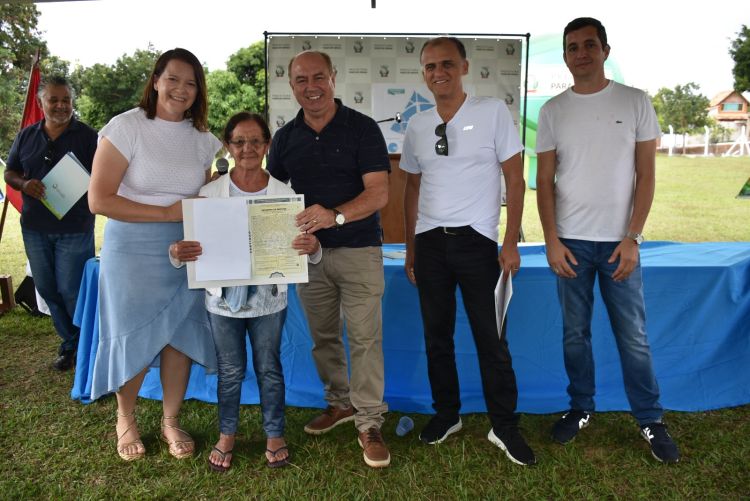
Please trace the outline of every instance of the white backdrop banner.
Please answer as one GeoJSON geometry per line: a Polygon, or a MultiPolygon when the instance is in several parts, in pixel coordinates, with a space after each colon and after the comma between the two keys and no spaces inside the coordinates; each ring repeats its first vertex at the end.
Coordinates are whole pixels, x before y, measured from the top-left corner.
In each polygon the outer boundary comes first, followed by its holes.
{"type": "MultiPolygon", "coordinates": [[[[288,67],[291,57],[304,50],[317,50],[328,53],[332,60],[336,77],[336,96],[346,105],[372,117],[377,121],[392,118],[399,114],[402,122],[390,121],[380,123],[390,153],[400,153],[404,134],[410,118],[416,113],[435,107],[432,95],[423,83],[419,58],[419,53],[424,42],[433,37],[398,35],[354,35],[326,36],[286,34],[267,34],[267,40],[269,124],[273,132],[294,118],[299,108],[289,85],[288,67]]],[[[458,36],[465,45],[469,62],[469,74],[464,77],[464,89],[471,95],[496,97],[505,101],[517,125],[520,117],[523,36],[458,36]]]]}

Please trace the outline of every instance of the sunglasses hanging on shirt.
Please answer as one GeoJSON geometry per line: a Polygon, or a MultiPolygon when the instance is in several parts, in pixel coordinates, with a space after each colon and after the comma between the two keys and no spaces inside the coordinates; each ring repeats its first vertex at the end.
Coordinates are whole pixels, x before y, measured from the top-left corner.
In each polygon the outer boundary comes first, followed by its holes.
{"type": "Polygon", "coordinates": [[[435,135],[439,136],[438,140],[435,144],[435,154],[443,156],[448,156],[448,142],[446,132],[447,123],[440,123],[435,129],[435,135]]]}

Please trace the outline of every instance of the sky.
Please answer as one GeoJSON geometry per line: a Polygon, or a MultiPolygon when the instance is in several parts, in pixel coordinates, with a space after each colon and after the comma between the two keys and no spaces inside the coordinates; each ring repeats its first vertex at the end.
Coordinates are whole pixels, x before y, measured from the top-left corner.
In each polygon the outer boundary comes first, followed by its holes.
{"type": "Polygon", "coordinates": [[[500,0],[377,0],[376,9],[371,8],[371,0],[243,0],[90,0],[69,2],[41,2],[36,4],[40,11],[39,26],[52,54],[87,67],[97,63],[112,65],[119,57],[152,44],[160,51],[182,46],[192,51],[212,70],[223,69],[229,56],[238,50],[264,38],[264,31],[275,33],[376,33],[531,34],[531,45],[535,36],[561,34],[566,23],[577,17],[585,16],[598,18],[607,29],[612,57],[619,66],[625,83],[654,93],[660,88],[695,82],[700,86],[700,92],[710,98],[722,91],[731,89],[733,61],[727,51],[742,25],[750,25],[750,11],[745,0],[717,0],[711,3],[662,0],[628,0],[622,3],[605,0],[594,2],[567,2],[563,0],[523,0],[519,2],[500,0]]]}

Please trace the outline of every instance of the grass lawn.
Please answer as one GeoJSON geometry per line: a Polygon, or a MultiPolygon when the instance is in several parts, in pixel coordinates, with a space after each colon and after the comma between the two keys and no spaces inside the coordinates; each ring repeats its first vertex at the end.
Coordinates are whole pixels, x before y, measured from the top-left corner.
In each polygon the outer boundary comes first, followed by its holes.
{"type": "MultiPolygon", "coordinates": [[[[328,499],[574,499],[747,499],[750,485],[750,405],[708,412],[688,413],[667,412],[666,420],[684,455],[679,465],[661,465],[653,459],[631,416],[620,412],[595,414],[591,426],[566,447],[550,443],[549,430],[559,415],[524,415],[521,422],[525,435],[536,452],[540,464],[527,469],[512,464],[485,439],[489,425],[485,415],[465,415],[464,430],[437,447],[420,446],[415,431],[401,438],[393,433],[401,413],[390,413],[383,429],[392,454],[392,467],[375,471],[364,465],[352,425],[344,425],[321,437],[306,436],[301,428],[318,410],[301,408],[287,408],[287,436],[294,465],[277,471],[265,467],[263,452],[265,445],[258,406],[243,406],[232,471],[222,476],[209,471],[204,461],[216,438],[216,406],[192,400],[185,403],[182,424],[196,438],[198,454],[192,459],[177,462],[158,439],[160,402],[141,399],[137,418],[147,451],[146,460],[134,463],[121,462],[115,451],[115,400],[110,396],[87,406],[69,399],[74,373],[57,374],[48,366],[59,343],[48,318],[34,319],[18,308],[0,318],[0,444],[4,453],[0,463],[0,499],[190,499],[301,498],[328,499]]],[[[750,201],[733,198],[750,175],[750,159],[661,158],[657,159],[657,196],[644,234],[651,240],[702,241],[750,241],[750,201]]],[[[11,209],[0,247],[0,272],[12,274],[15,286],[21,281],[25,261],[16,212],[11,209]]],[[[533,191],[528,191],[524,225],[527,241],[542,241],[533,191]]],[[[426,423],[428,416],[414,415],[417,431],[426,423]]],[[[101,243],[101,221],[97,228],[97,244],[101,243]]]]}
{"type": "MultiPolygon", "coordinates": [[[[750,241],[750,199],[740,199],[734,198],[750,176],[750,157],[708,158],[699,157],[691,158],[657,155],[656,168],[656,188],[654,201],[644,231],[647,240],[660,240],[690,242],[729,241],[750,241]]],[[[527,242],[543,242],[543,235],[536,205],[536,191],[527,190],[523,218],[523,227],[527,242]]]]}

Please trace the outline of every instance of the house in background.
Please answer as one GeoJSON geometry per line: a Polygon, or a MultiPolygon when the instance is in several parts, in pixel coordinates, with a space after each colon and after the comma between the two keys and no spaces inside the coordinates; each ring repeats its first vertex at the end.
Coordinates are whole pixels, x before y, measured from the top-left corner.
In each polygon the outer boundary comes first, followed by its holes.
{"type": "Polygon", "coordinates": [[[720,125],[729,129],[735,134],[740,131],[743,125],[750,129],[750,117],[749,113],[750,101],[750,93],[740,93],[733,90],[721,92],[712,98],[709,105],[708,115],[717,121],[720,125]]]}

